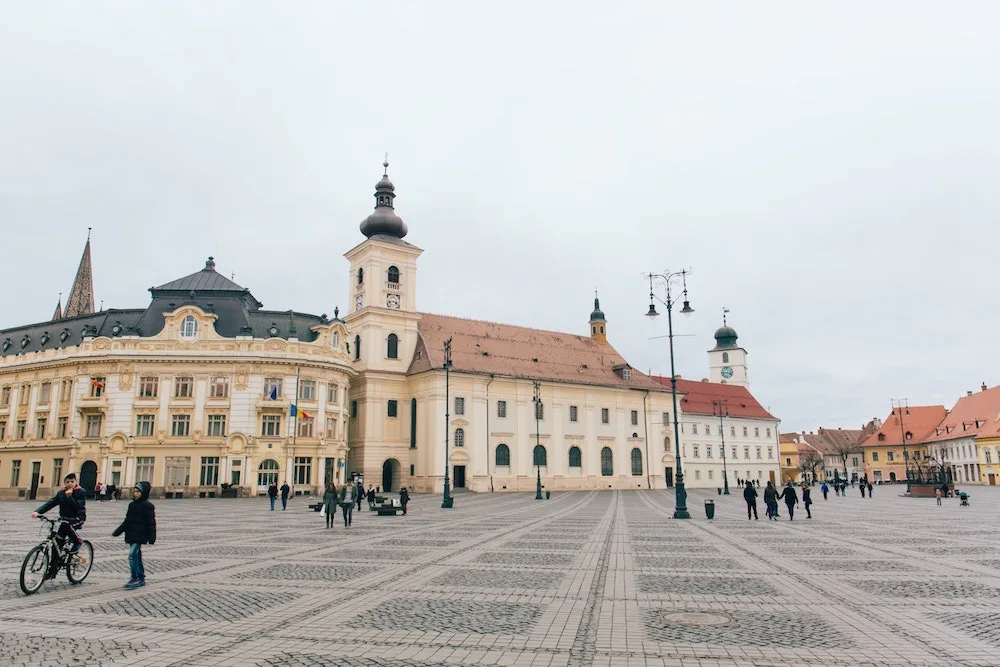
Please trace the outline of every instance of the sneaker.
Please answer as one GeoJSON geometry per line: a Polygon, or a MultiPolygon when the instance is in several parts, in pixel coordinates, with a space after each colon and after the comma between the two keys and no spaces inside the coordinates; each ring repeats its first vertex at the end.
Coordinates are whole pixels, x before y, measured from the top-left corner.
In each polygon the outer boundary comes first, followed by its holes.
{"type": "Polygon", "coordinates": [[[141,579],[134,583],[134,588],[143,587],[147,584],[146,583],[144,579],[141,579]]]}
{"type": "Polygon", "coordinates": [[[123,588],[128,589],[132,589],[136,587],[138,580],[134,579],[130,579],[126,584],[124,584],[123,588]]]}

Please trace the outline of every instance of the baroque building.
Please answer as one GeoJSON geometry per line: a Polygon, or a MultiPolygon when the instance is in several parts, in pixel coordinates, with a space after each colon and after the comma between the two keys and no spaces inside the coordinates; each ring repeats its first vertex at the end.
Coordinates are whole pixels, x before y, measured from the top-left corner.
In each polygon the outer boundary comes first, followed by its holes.
{"type": "Polygon", "coordinates": [[[343,479],[346,457],[346,396],[353,373],[346,345],[347,330],[340,318],[264,309],[248,290],[218,273],[211,257],[198,272],[150,289],[152,300],[145,309],[93,310],[93,292],[90,275],[90,238],[66,310],[47,322],[0,331],[0,497],[33,497],[58,490],[64,473],[77,471],[82,485],[91,491],[98,481],[125,488],[142,479],[152,482],[154,496],[216,496],[224,482],[244,495],[256,494],[272,482],[288,481],[297,491],[316,492],[325,482],[343,479]]]}

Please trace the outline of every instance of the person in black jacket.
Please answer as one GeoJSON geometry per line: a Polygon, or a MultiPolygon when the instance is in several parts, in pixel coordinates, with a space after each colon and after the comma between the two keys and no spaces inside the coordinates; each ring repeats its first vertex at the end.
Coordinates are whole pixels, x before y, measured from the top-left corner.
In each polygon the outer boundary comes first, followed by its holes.
{"type": "Polygon", "coordinates": [[[757,512],[757,502],[756,500],[758,495],[754,487],[750,485],[746,485],[743,492],[744,498],[747,504],[748,520],[751,520],[751,512],[755,521],[759,519],[757,512]]]}
{"type": "Polygon", "coordinates": [[[75,473],[68,473],[64,479],[64,487],[52,498],[32,513],[32,517],[38,517],[58,505],[60,518],[64,520],[59,526],[58,534],[61,539],[72,541],[71,552],[78,551],[82,545],[82,541],[77,532],[82,526],[86,519],[86,492],[78,485],[75,473]]]}
{"type": "Polygon", "coordinates": [[[270,503],[270,510],[274,512],[275,506],[275,502],[278,495],[278,487],[276,482],[272,482],[269,486],[267,491],[270,503]]]}
{"type": "Polygon", "coordinates": [[[290,492],[290,488],[286,480],[280,488],[281,495],[282,509],[285,510],[287,509],[287,504],[290,492]]]}
{"type": "Polygon", "coordinates": [[[777,502],[778,494],[773,482],[768,481],[765,489],[763,495],[767,511],[768,518],[772,520],[778,520],[778,506],[777,502]]]}
{"type": "Polygon", "coordinates": [[[116,536],[125,533],[125,542],[130,545],[129,556],[128,556],[131,574],[130,579],[123,587],[127,589],[142,587],[146,585],[141,549],[142,544],[155,544],[156,534],[155,507],[148,499],[151,487],[149,482],[142,481],[136,484],[133,490],[133,500],[128,506],[125,518],[121,524],[111,535],[116,536]]]}
{"type": "Polygon", "coordinates": [[[778,499],[784,499],[789,515],[790,520],[794,520],[794,507],[800,502],[791,481],[788,481],[782,492],[778,497],[778,499]]]}

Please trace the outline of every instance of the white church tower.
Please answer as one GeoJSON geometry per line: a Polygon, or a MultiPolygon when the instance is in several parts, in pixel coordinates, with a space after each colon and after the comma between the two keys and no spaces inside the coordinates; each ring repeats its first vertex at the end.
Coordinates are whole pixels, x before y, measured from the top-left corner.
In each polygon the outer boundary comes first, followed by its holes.
{"type": "Polygon", "coordinates": [[[732,384],[748,388],[750,383],[747,360],[747,351],[738,345],[738,336],[736,331],[727,324],[726,317],[728,309],[723,310],[723,326],[716,330],[714,337],[716,341],[715,347],[708,351],[711,382],[732,384]]]}

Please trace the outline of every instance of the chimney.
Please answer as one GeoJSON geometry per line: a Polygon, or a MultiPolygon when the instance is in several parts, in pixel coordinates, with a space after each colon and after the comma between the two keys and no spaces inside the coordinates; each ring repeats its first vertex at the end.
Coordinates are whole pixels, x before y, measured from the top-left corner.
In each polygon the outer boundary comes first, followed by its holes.
{"type": "Polygon", "coordinates": [[[967,396],[970,396],[974,393],[970,390],[967,391],[967,396]]]}
{"type": "Polygon", "coordinates": [[[987,389],[988,388],[986,383],[984,381],[981,386],[981,391],[986,391],[987,389]]]}

